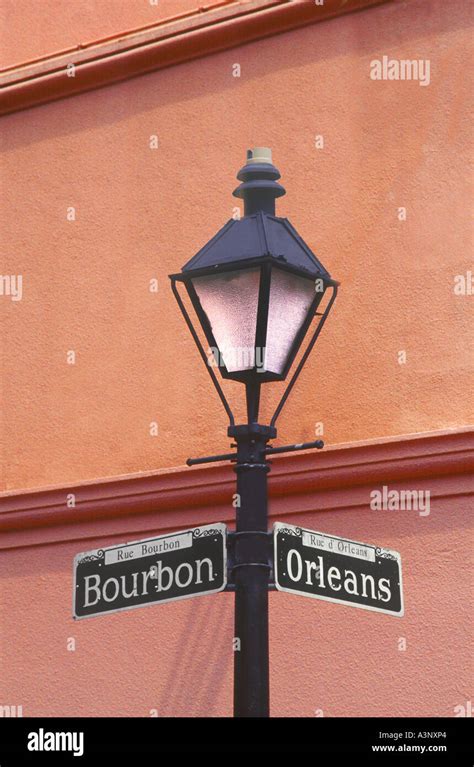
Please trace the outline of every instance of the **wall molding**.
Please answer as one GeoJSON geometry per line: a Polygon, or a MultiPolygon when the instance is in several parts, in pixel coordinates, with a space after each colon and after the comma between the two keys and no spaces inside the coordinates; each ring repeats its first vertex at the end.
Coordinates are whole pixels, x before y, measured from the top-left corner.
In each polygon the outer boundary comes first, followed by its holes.
{"type": "MultiPolygon", "coordinates": [[[[0,494],[0,548],[11,548],[106,536],[138,534],[169,529],[177,524],[183,527],[219,521],[233,522],[232,496],[235,491],[235,476],[229,463],[209,466],[172,470],[85,482],[74,486],[54,487],[30,491],[0,494]],[[74,493],[76,506],[69,508],[66,497],[74,493]]],[[[409,482],[418,489],[430,489],[432,497],[448,497],[474,494],[474,429],[465,429],[335,446],[319,451],[290,454],[273,459],[269,482],[271,517],[305,512],[367,507],[369,490],[384,484],[394,487],[409,482]]]]}
{"type": "Polygon", "coordinates": [[[324,5],[318,6],[311,0],[247,0],[239,2],[222,2],[197,8],[194,12],[166,19],[157,24],[123,32],[117,35],[77,46],[11,67],[0,71],[0,114],[7,114],[102,87],[140,75],[204,56],[340,15],[394,0],[325,0],[324,5]],[[68,76],[67,66],[75,65],[75,77],[68,76]]]}

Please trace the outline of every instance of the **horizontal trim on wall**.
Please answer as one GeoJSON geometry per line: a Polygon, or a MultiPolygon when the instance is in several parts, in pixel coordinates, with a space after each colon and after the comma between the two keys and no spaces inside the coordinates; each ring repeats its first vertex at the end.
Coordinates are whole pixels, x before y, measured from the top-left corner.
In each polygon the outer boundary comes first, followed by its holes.
{"type": "MultiPolygon", "coordinates": [[[[87,482],[75,486],[55,487],[34,491],[5,493],[0,496],[0,549],[64,541],[168,529],[176,524],[176,513],[182,527],[209,523],[215,521],[231,522],[234,518],[232,499],[235,488],[235,476],[231,464],[212,465],[87,482]],[[69,508],[66,501],[71,494],[75,497],[75,508],[69,508]]],[[[270,513],[272,517],[305,512],[368,507],[369,492],[376,487],[416,481],[416,489],[429,489],[433,498],[474,494],[474,429],[458,430],[336,446],[324,450],[290,454],[273,459],[269,477],[270,513]]]]}
{"type": "Polygon", "coordinates": [[[204,56],[336,16],[394,0],[325,0],[324,5],[317,5],[311,0],[248,0],[227,4],[220,3],[199,8],[196,12],[165,20],[155,25],[125,32],[115,36],[85,44],[0,71],[0,114],[6,114],[101,87],[149,72],[204,56]],[[68,67],[71,63],[75,66],[74,77],[68,76],[68,67]]]}

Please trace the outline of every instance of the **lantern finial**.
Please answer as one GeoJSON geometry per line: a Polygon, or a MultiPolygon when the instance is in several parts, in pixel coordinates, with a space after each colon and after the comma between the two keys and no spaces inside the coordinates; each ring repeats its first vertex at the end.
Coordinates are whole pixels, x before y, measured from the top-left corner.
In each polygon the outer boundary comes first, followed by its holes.
{"type": "Polygon", "coordinates": [[[255,147],[252,149],[247,149],[247,164],[252,163],[265,163],[272,164],[272,149],[265,147],[255,147]]]}
{"type": "Polygon", "coordinates": [[[271,215],[275,215],[275,199],[286,194],[285,190],[277,181],[280,177],[280,172],[272,163],[272,153],[270,148],[264,147],[257,147],[247,150],[247,163],[238,173],[237,177],[242,183],[234,190],[233,195],[244,200],[244,215],[249,216],[261,211],[271,215]]]}

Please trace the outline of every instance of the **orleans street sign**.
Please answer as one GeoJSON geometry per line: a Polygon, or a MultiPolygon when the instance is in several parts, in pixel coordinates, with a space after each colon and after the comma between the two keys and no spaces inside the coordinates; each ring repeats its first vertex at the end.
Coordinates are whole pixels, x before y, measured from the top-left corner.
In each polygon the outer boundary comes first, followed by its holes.
{"type": "Polygon", "coordinates": [[[227,583],[226,526],[220,522],[212,525],[195,528],[144,540],[131,542],[79,554],[74,559],[73,613],[75,619],[84,618],[165,602],[222,591],[227,583]]]}
{"type": "Polygon", "coordinates": [[[397,552],[297,527],[284,523],[275,523],[274,528],[274,562],[275,584],[278,590],[398,616],[403,616],[401,558],[397,552]]]}

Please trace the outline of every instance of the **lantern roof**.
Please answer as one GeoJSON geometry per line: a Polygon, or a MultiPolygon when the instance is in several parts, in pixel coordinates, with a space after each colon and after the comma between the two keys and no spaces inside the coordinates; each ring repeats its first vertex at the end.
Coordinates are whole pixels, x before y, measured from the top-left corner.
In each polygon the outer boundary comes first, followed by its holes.
{"type": "Polygon", "coordinates": [[[288,219],[269,214],[263,211],[259,211],[252,215],[247,215],[240,219],[230,219],[202,249],[182,267],[182,273],[204,269],[211,269],[236,263],[236,268],[244,265],[239,263],[263,258],[274,260],[276,265],[305,273],[312,279],[321,278],[330,283],[334,282],[325,268],[297,232],[288,219]]]}

